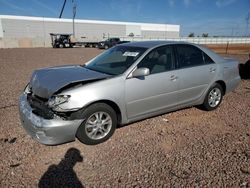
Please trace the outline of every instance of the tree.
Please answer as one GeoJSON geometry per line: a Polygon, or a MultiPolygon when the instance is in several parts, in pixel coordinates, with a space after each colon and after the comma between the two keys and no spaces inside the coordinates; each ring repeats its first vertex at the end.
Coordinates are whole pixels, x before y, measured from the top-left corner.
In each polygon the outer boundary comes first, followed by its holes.
{"type": "Polygon", "coordinates": [[[195,36],[193,32],[189,34],[188,37],[194,37],[195,36]]]}
{"type": "Polygon", "coordinates": [[[202,37],[208,37],[208,33],[204,33],[203,32],[202,37]]]}

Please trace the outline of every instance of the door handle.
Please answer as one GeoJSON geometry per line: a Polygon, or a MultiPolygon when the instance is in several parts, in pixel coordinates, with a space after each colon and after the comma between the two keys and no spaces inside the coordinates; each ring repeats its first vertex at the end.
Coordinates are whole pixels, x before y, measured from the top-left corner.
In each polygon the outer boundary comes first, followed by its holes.
{"type": "Polygon", "coordinates": [[[179,78],[177,76],[173,75],[170,77],[171,82],[172,81],[175,81],[179,78]]]}
{"type": "Polygon", "coordinates": [[[210,70],[211,74],[212,73],[216,71],[216,68],[211,67],[210,70]]]}

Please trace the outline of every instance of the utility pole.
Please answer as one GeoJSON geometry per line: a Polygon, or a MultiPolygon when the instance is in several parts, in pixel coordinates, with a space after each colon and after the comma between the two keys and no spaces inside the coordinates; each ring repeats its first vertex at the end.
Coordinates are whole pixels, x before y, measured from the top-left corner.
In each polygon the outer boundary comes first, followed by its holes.
{"type": "Polygon", "coordinates": [[[250,16],[250,12],[249,11],[246,17],[246,32],[245,36],[248,36],[248,29],[250,16]]]}
{"type": "Polygon", "coordinates": [[[73,10],[73,37],[75,37],[75,23],[76,9],[76,4],[75,0],[72,0],[73,7],[72,12],[73,10]]]}

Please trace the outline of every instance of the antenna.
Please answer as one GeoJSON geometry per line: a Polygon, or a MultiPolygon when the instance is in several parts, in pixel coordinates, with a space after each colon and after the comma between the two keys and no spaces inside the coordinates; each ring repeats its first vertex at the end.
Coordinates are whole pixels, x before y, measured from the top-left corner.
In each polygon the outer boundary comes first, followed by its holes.
{"type": "Polygon", "coordinates": [[[67,0],[64,0],[63,6],[61,10],[59,18],[61,18],[64,10],[65,5],[67,0]]]}

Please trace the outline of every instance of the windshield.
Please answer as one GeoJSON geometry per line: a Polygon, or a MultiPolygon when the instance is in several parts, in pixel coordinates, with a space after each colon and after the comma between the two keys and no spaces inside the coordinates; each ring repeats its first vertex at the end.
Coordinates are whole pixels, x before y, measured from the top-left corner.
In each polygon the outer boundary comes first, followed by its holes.
{"type": "Polygon", "coordinates": [[[112,75],[118,75],[123,73],[141,56],[146,50],[146,48],[137,47],[123,46],[117,46],[113,48],[112,48],[101,54],[101,55],[94,59],[89,63],[85,65],[85,69],[86,68],[96,71],[112,75]]]}

